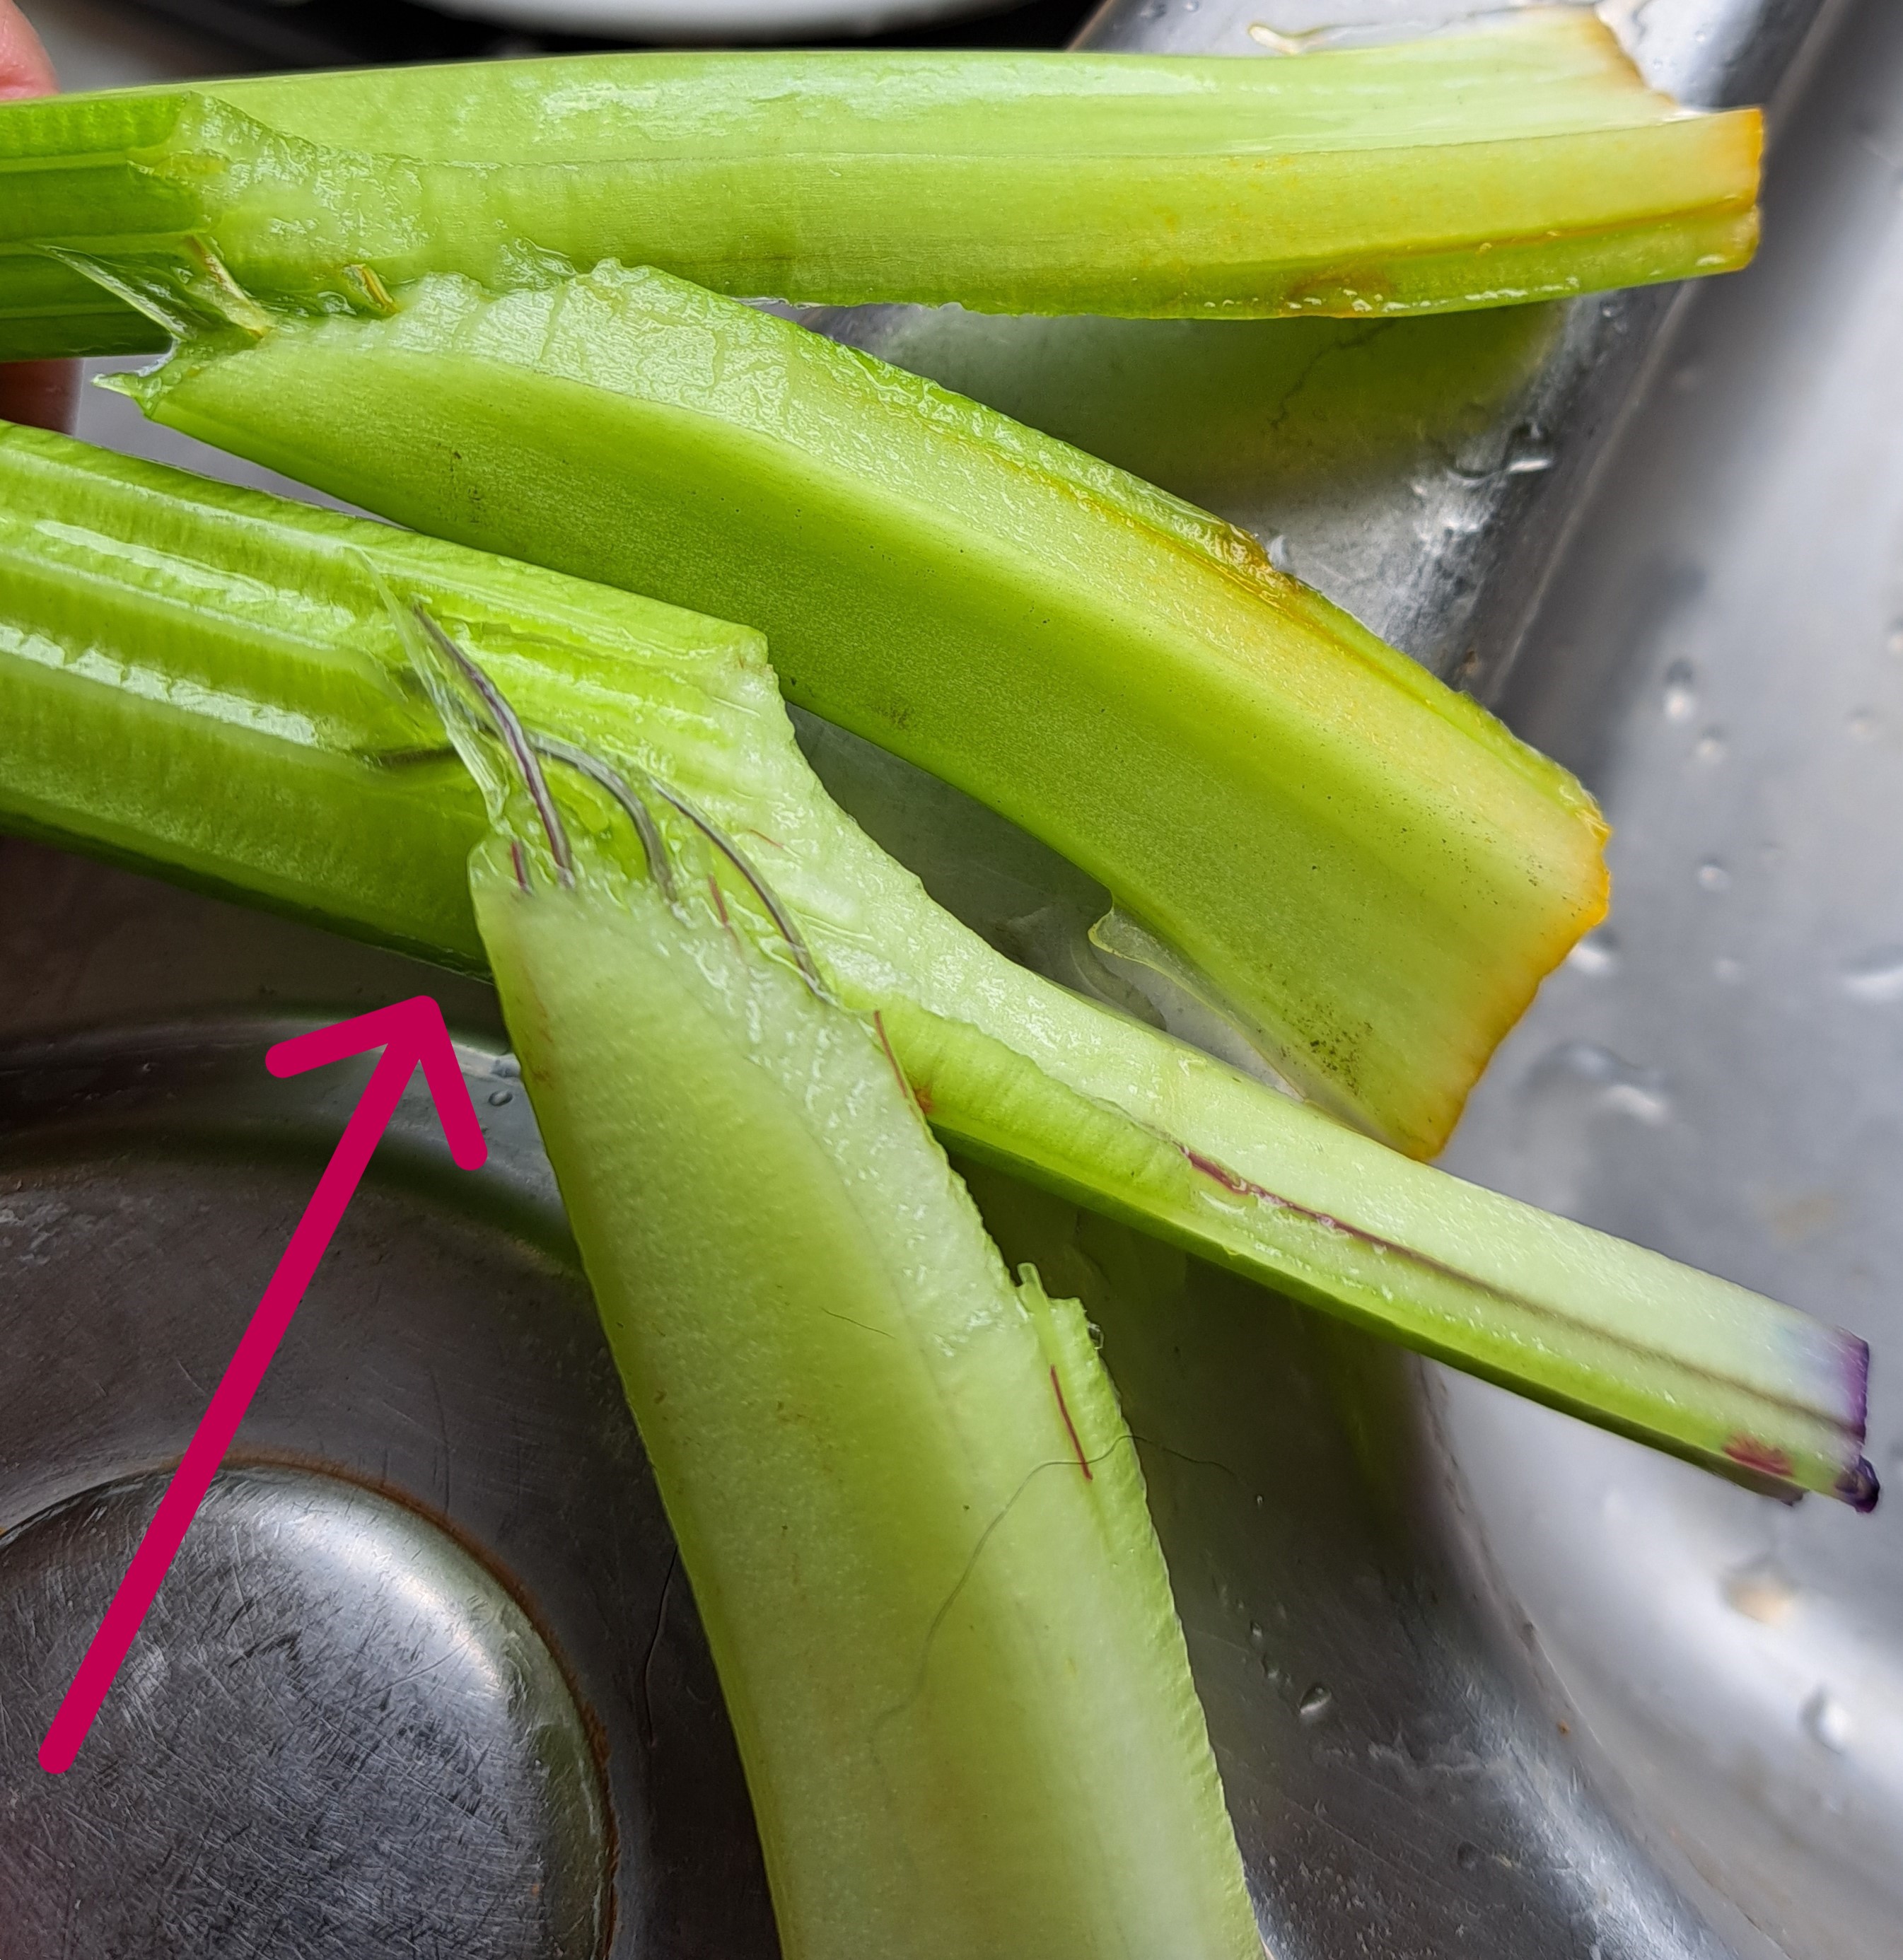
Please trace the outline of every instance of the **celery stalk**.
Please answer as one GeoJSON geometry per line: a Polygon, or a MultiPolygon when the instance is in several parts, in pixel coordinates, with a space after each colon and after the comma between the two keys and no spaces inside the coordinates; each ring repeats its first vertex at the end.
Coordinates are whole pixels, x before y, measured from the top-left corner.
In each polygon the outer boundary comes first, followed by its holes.
{"type": "MultiPolygon", "coordinates": [[[[1029,1266],[1014,1287],[871,1022],[816,992],[792,966],[754,943],[749,914],[708,891],[727,867],[686,839],[659,844],[672,902],[621,845],[611,812],[577,814],[567,778],[527,786],[476,729],[459,725],[453,693],[445,704],[459,748],[482,778],[495,829],[470,859],[475,912],[536,1115],[708,1634],[747,1774],[788,1960],[1260,1960],[1262,1949],[1131,1440],[1077,1303],[1049,1300],[1029,1266]]],[[[658,798],[642,828],[652,841],[674,813],[658,798]]]]}
{"type": "Polygon", "coordinates": [[[0,107],[0,358],[160,345],[150,326],[31,253],[43,243],[125,252],[196,234],[261,296],[307,304],[361,298],[364,275],[390,285],[450,271],[498,288],[517,275],[523,244],[590,266],[604,256],[657,265],[727,293],[828,303],[955,301],[980,310],[1170,316],[1389,315],[1508,304],[1734,269],[1753,250],[1760,124],[1755,110],[1695,116],[1644,88],[1609,31],[1585,9],[1542,8],[1483,30],[1286,61],[1080,55],[909,53],[615,55],[173,86],[0,107]]]}
{"type": "Polygon", "coordinates": [[[1255,540],[1126,474],[914,376],[664,273],[609,266],[496,300],[464,279],[428,279],[397,294],[390,317],[264,316],[196,333],[162,369],[123,383],[150,415],[411,526],[761,628],[789,698],[920,764],[1017,822],[1108,886],[1121,906],[1190,960],[1281,1076],[1316,1102],[1410,1153],[1432,1155],[1451,1129],[1469,1088],[1544,975],[1605,910],[1604,826],[1580,785],[1486,714],[1270,564],[1255,540]]]}
{"type": "Polygon", "coordinates": [[[472,968],[482,959],[461,870],[482,814],[425,708],[403,689],[403,661],[380,597],[384,584],[425,603],[544,733],[667,781],[743,845],[811,947],[830,987],[856,1010],[876,1012],[935,1128],[972,1151],[1405,1344],[1710,1466],[1866,1503],[1864,1344],[1745,1290],[1416,1164],[1200,1053],[1024,971],[953,920],[829,801],[797,748],[758,635],[453,545],[221,485],[33,431],[0,428],[0,816],[21,828],[472,968]]]}

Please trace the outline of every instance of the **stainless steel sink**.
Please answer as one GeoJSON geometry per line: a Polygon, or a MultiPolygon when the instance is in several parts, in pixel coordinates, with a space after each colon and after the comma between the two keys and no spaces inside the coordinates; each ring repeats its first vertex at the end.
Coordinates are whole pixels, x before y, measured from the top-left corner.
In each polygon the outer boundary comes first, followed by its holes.
{"type": "MultiPolygon", "coordinates": [[[[21,844],[0,847],[0,1939],[7,1955],[750,1956],[775,1950],[757,1854],[718,1693],[485,990],[321,935],[21,844]],[[339,1127],[354,1080],[272,1081],[260,1058],[278,1032],[425,988],[444,1003],[495,1150],[483,1173],[453,1172],[420,1106],[407,1111],[301,1316],[100,1727],[64,1780],[32,1762],[50,1707],[339,1127]]],[[[1450,1166],[1771,1292],[1864,1333],[1876,1348],[1872,1457],[1903,1472],[1902,1320],[1885,1283],[1903,1259],[1903,12],[1890,0],[1614,0],[1612,14],[1655,78],[1696,101],[1777,98],[1765,253],[1750,272],[1698,290],[1392,326],[999,321],[881,307],[816,320],[1236,515],[1293,566],[1582,772],[1615,822],[1613,918],[1548,985],[1481,1086],[1450,1166]]],[[[1813,1502],[1790,1510],[1364,1338],[1051,1199],[972,1173],[1000,1240],[1090,1306],[1136,1430],[1266,1935],[1284,1959],[1887,1960],[1903,1943],[1903,1524],[1813,1502]]],[[[843,801],[971,921],[1022,956],[1058,963],[1093,894],[1026,838],[861,744],[809,728],[810,750],[843,801]]],[[[1447,0],[1113,0],[1090,30],[1097,43],[1253,50],[1446,18],[1447,0]]],[[[216,61],[216,50],[119,43],[78,5],[60,16],[110,80],[216,61]]],[[[251,477],[96,397],[83,432],[251,477]]]]}

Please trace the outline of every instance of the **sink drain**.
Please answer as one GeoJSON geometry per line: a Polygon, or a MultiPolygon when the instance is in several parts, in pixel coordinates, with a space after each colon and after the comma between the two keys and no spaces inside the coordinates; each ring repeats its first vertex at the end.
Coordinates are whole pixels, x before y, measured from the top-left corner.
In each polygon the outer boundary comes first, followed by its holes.
{"type": "Polygon", "coordinates": [[[76,1765],[56,1780],[36,1764],[37,1740],[157,1503],[165,1480],[157,1475],[108,1484],[43,1513],[0,1541],[0,1920],[17,1960],[83,1952],[391,1956],[522,1960],[594,1955],[600,1946],[608,1866],[602,1802],[585,1729],[553,1656],[519,1607],[474,1558],[416,1513],[334,1478],[296,1469],[228,1470],[215,1481],[76,1765]]]}

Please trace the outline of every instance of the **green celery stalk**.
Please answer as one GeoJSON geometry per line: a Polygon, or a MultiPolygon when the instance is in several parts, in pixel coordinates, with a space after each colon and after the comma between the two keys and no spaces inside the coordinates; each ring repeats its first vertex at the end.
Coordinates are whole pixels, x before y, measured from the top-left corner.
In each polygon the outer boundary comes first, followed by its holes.
{"type": "Polygon", "coordinates": [[[216,484],[37,431],[0,428],[0,814],[9,826],[473,969],[483,962],[462,870],[484,818],[428,711],[403,687],[406,667],[382,593],[421,601],[544,733],[667,783],[740,844],[847,1004],[877,1014],[935,1129],[962,1147],[1391,1338],[1711,1467],[1867,1503],[1876,1484],[1862,1457],[1867,1354],[1862,1342],[1742,1289],[1415,1163],[1195,1050],[1014,966],[944,912],[829,800],[799,752],[758,635],[452,544],[216,484]]]}
{"type": "Polygon", "coordinates": [[[1272,568],[1254,539],[1122,472],[918,377],[665,273],[609,266],[494,299],[467,280],[435,278],[402,291],[390,317],[261,316],[195,334],[163,368],[120,383],[152,416],[418,529],[758,626],[766,633],[787,698],[916,762],[1011,818],[1107,886],[1122,908],[1189,960],[1280,1074],[1311,1099],[1411,1154],[1437,1150],[1494,1046],[1606,901],[1602,822],[1576,781],[1338,609],[1272,568]]]}
{"type": "MultiPolygon", "coordinates": [[[[482,780],[495,829],[469,861],[474,910],[536,1117],[708,1635],[748,1777],[787,1960],[1259,1960],[1262,1951],[1131,1437],[1077,1303],[1049,1299],[1029,1265],[1015,1287],[870,1020],[819,994],[708,884],[727,868],[687,838],[659,845],[671,902],[632,854],[587,779],[528,780],[459,714],[454,648],[425,647],[458,747],[482,780]]],[[[680,819],[657,798],[645,833],[680,819]]]]}
{"type": "Polygon", "coordinates": [[[150,325],[31,253],[41,244],[129,251],[196,234],[259,294],[308,304],[360,297],[363,273],[390,285],[444,271],[503,286],[518,275],[524,245],[590,266],[604,256],[658,265],[728,294],[816,302],[956,301],[980,310],[1170,316],[1392,315],[1515,303],[1736,268],[1754,250],[1760,122],[1755,110],[1695,116],[1644,86],[1607,29],[1584,9],[1545,8],[1483,30],[1294,59],[939,52],[612,55],[168,86],[0,107],[0,358],[158,346],[150,325]]]}

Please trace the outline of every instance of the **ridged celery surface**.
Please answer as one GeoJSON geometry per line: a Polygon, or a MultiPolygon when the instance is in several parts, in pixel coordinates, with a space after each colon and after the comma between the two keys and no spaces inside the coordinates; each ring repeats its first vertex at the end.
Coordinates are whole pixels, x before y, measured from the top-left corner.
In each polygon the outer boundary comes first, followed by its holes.
{"type": "Polygon", "coordinates": [[[1418,1165],[1201,1054],[1017,967],[944,912],[829,801],[799,752],[758,635],[450,544],[236,489],[34,431],[0,431],[0,811],[8,824],[470,967],[482,963],[462,866],[484,826],[481,807],[425,707],[403,691],[405,666],[383,595],[422,600],[540,730],[671,785],[739,843],[804,936],[831,988],[857,1010],[875,1011],[934,1127],[963,1147],[1408,1345],[1712,1466],[1867,1503],[1875,1483],[1863,1462],[1864,1344],[1744,1290],[1418,1165]]]}
{"type": "Polygon", "coordinates": [[[154,374],[122,383],[151,416],[417,528],[762,628],[788,697],[950,781],[1055,847],[1195,966],[1281,1074],[1316,1102],[1412,1154],[1437,1150],[1495,1045],[1607,900],[1599,813],[1572,777],[1319,596],[1274,569],[1254,539],[1114,468],[917,377],[663,272],[610,266],[495,299],[464,278],[432,278],[398,294],[390,317],[278,316],[194,336],[154,374]]]}
{"type": "Polygon", "coordinates": [[[451,271],[499,288],[517,275],[523,243],[589,267],[604,256],[658,265],[727,293],[813,302],[956,301],[979,310],[1169,316],[1389,315],[1509,304],[1734,269],[1754,250],[1760,123],[1755,111],[1693,115],[1644,86],[1608,31],[1586,9],[1541,8],[1483,30],[1290,60],[998,53],[609,55],[176,86],[0,107],[0,358],[158,346],[151,325],[33,250],[43,243],[127,251],[197,235],[255,292],[303,304],[360,298],[364,277],[390,285],[451,271]]]}
{"type": "Polygon", "coordinates": [[[1014,1286],[870,1020],[824,998],[708,885],[728,870],[657,797],[652,818],[683,830],[671,903],[616,835],[615,810],[578,810],[567,778],[530,797],[472,729],[457,740],[486,778],[498,829],[470,861],[475,912],[536,1115],[707,1634],[746,1768],[787,1960],[1262,1960],[1255,1925],[1132,1441],[1077,1303],[1047,1298],[1032,1267],[1014,1286]]]}

